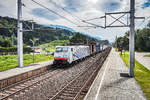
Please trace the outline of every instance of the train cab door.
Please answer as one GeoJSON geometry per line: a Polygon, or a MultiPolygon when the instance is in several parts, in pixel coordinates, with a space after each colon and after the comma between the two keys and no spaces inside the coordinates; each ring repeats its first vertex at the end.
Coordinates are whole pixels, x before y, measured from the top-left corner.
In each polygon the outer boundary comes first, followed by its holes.
{"type": "Polygon", "coordinates": [[[74,60],[73,55],[74,49],[72,48],[70,48],[70,61],[73,62],[74,60]]]}
{"type": "Polygon", "coordinates": [[[92,54],[94,51],[94,45],[92,45],[92,54]]]}

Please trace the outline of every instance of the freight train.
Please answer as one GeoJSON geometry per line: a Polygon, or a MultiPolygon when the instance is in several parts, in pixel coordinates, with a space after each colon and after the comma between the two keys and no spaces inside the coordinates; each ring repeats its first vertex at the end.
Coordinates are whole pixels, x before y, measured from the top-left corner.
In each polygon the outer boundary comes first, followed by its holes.
{"type": "MultiPolygon", "coordinates": [[[[81,46],[56,46],[54,54],[54,59],[53,63],[54,65],[61,64],[66,64],[64,65],[68,64],[72,64],[70,63],[77,61],[86,57],[90,55],[91,54],[91,48],[90,50],[89,46],[79,45],[81,46]]],[[[98,49],[98,46],[96,50],[95,48],[96,51],[95,52],[101,51],[100,50],[100,46],[98,49]]],[[[92,52],[93,54],[94,52],[94,51],[92,52]]]]}

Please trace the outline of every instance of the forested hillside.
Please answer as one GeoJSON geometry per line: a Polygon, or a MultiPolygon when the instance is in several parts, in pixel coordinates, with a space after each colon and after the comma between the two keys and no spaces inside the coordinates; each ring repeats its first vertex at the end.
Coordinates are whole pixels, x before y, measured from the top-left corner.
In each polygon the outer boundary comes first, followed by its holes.
{"type": "Polygon", "coordinates": [[[79,43],[83,44],[92,43],[99,43],[104,45],[108,45],[109,43],[109,41],[107,40],[99,40],[88,36],[77,32],[70,40],[70,43],[79,43]]]}
{"type": "MultiPolygon", "coordinates": [[[[47,27],[34,23],[35,30],[30,32],[23,32],[23,38],[24,44],[28,45],[32,45],[32,41],[31,43],[30,39],[34,40],[32,39],[34,38],[38,39],[37,43],[39,44],[48,43],[54,40],[68,40],[75,34],[72,32],[67,30],[56,28],[58,29],[54,28],[47,27]]],[[[17,35],[17,20],[13,18],[5,17],[0,17],[0,47],[9,47],[13,45],[16,45],[17,41],[16,43],[17,37],[16,39],[17,35]]],[[[29,22],[24,22],[23,25],[25,30],[28,26],[27,25],[31,26],[31,23],[29,22]]]]}

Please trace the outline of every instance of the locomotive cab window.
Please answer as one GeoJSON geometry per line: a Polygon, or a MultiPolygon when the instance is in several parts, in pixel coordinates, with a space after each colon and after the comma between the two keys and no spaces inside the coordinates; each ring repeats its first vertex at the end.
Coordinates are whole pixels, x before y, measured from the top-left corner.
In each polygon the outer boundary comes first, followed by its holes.
{"type": "Polygon", "coordinates": [[[67,52],[68,51],[68,47],[66,47],[62,48],[63,53],[64,52],[67,52]]]}
{"type": "Polygon", "coordinates": [[[73,52],[73,48],[71,48],[72,53],[73,52]]]}
{"type": "Polygon", "coordinates": [[[62,48],[61,47],[57,47],[56,50],[56,52],[62,52],[62,48]]]}
{"type": "Polygon", "coordinates": [[[68,47],[57,47],[56,50],[56,52],[68,52],[68,47]]]}

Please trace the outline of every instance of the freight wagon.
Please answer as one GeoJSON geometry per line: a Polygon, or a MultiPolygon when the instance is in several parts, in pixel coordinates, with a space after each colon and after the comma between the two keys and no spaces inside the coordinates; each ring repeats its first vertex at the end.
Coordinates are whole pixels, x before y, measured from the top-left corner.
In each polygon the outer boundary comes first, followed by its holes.
{"type": "Polygon", "coordinates": [[[54,59],[53,63],[56,64],[71,64],[73,62],[86,57],[86,56],[90,55],[89,48],[89,46],[56,46],[56,48],[54,54],[54,59]]]}

